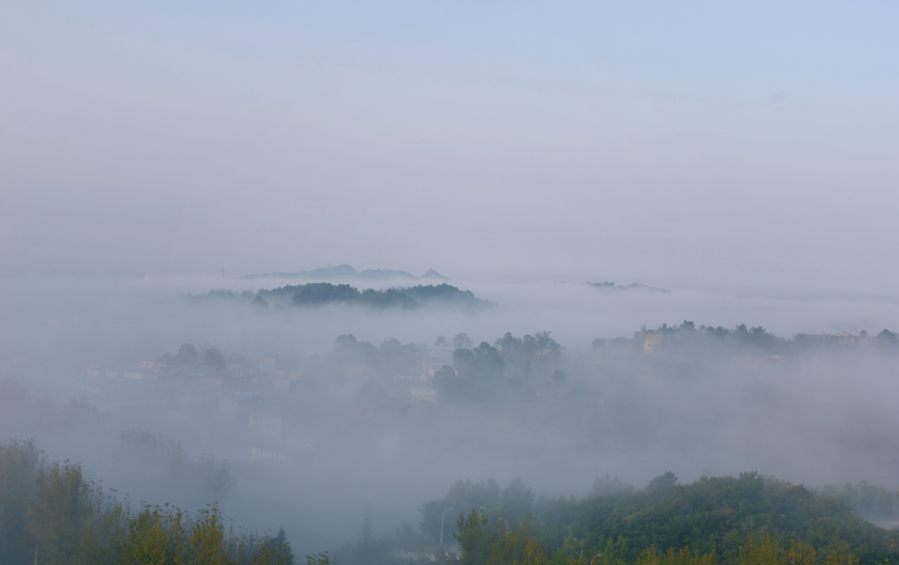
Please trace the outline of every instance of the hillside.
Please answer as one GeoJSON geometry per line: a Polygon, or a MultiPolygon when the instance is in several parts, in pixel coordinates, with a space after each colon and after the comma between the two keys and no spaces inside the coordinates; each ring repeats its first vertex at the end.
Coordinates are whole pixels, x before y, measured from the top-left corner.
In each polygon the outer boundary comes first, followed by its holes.
{"type": "Polygon", "coordinates": [[[393,288],[381,290],[369,289],[360,290],[348,284],[335,284],[322,282],[296,285],[288,285],[272,289],[261,289],[254,294],[250,291],[238,292],[221,289],[198,295],[189,294],[185,297],[196,302],[212,299],[243,300],[254,306],[267,307],[271,303],[277,306],[312,307],[333,304],[359,305],[378,309],[393,308],[412,310],[428,305],[474,309],[494,306],[492,302],[478,298],[470,290],[463,290],[445,283],[434,285],[420,285],[403,288],[393,288]]]}
{"type": "Polygon", "coordinates": [[[712,565],[719,564],[750,565],[855,565],[885,564],[899,560],[899,531],[883,529],[861,518],[845,497],[825,496],[803,486],[749,472],[733,477],[703,477],[689,484],[678,484],[676,475],[669,472],[655,478],[642,490],[607,476],[596,481],[593,494],[579,499],[572,497],[538,497],[517,478],[502,489],[493,479],[483,482],[457,481],[442,498],[423,504],[421,527],[426,544],[415,546],[407,533],[369,543],[367,547],[348,546],[337,551],[342,563],[400,563],[396,556],[446,552],[451,560],[458,557],[464,564],[520,563],[570,565],[712,565]],[[445,523],[441,522],[442,510],[451,508],[445,523]],[[441,528],[444,534],[444,548],[439,547],[441,528]]]}
{"type": "Polygon", "coordinates": [[[450,280],[431,268],[419,277],[403,270],[381,269],[364,269],[360,271],[347,264],[340,265],[321,267],[309,270],[292,272],[276,272],[259,275],[248,275],[244,277],[248,279],[265,278],[296,278],[317,280],[346,279],[378,280],[401,279],[431,279],[450,280]]]}

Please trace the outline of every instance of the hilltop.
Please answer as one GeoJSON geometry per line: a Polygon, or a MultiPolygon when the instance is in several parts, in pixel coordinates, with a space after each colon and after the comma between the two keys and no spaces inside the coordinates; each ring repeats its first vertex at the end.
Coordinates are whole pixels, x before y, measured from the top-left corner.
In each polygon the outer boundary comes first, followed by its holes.
{"type": "Polygon", "coordinates": [[[348,284],[334,284],[326,282],[282,286],[274,289],[261,289],[255,293],[248,291],[237,293],[229,290],[221,289],[198,295],[188,294],[187,299],[194,301],[200,301],[208,299],[234,299],[247,301],[251,306],[266,308],[272,303],[277,307],[312,307],[334,304],[358,305],[381,309],[389,308],[416,309],[426,305],[434,305],[475,309],[495,306],[492,302],[478,298],[469,290],[462,290],[454,286],[444,283],[436,285],[419,285],[410,287],[379,290],[369,288],[362,291],[348,284]]]}
{"type": "Polygon", "coordinates": [[[644,291],[664,293],[672,292],[670,290],[654,287],[639,283],[634,283],[627,285],[619,285],[613,282],[597,282],[595,283],[587,281],[585,284],[601,289],[608,290],[637,291],[644,291]]]}
{"type": "Polygon", "coordinates": [[[371,280],[408,279],[437,279],[447,281],[451,280],[431,268],[419,277],[403,270],[379,269],[366,269],[359,271],[347,263],[342,265],[319,267],[311,270],[292,272],[276,272],[259,275],[254,274],[243,277],[248,279],[263,278],[300,278],[325,280],[326,279],[356,279],[371,280]]]}

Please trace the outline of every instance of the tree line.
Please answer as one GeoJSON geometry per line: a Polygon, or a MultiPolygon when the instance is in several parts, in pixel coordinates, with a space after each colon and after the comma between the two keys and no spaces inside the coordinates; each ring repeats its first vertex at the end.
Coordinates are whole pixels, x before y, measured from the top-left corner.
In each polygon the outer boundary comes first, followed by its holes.
{"type": "Polygon", "coordinates": [[[703,477],[689,484],[680,484],[675,473],[667,472],[654,478],[643,490],[608,476],[597,479],[592,494],[579,499],[572,497],[538,497],[518,478],[502,488],[492,479],[483,482],[457,481],[442,498],[425,503],[421,509],[421,536],[416,547],[415,538],[398,530],[396,535],[362,547],[362,543],[339,551],[342,563],[400,564],[404,555],[426,560],[436,554],[440,559],[470,565],[718,565],[886,565],[899,559],[899,532],[878,527],[861,519],[847,497],[817,491],[753,472],[742,473],[736,477],[703,477]]]}
{"type": "Polygon", "coordinates": [[[71,565],[77,564],[114,565],[186,565],[199,564],[236,565],[292,565],[294,558],[283,528],[275,535],[237,532],[224,526],[224,519],[216,504],[210,505],[192,514],[170,505],[156,506],[142,502],[135,508],[117,498],[115,491],[107,491],[89,477],[80,464],[69,461],[50,460],[39,450],[33,440],[13,440],[0,445],[0,552],[4,563],[14,564],[71,565]]]}
{"type": "Polygon", "coordinates": [[[261,289],[254,293],[250,291],[236,292],[225,289],[213,290],[204,294],[187,294],[186,299],[196,302],[212,299],[234,299],[246,301],[254,308],[267,309],[273,304],[275,308],[283,309],[285,305],[292,307],[314,307],[334,304],[357,305],[378,309],[398,308],[408,310],[415,310],[427,305],[437,305],[469,309],[480,309],[494,306],[492,302],[476,297],[473,292],[444,283],[433,285],[418,285],[410,287],[377,290],[371,288],[360,290],[348,284],[337,284],[323,282],[295,285],[287,285],[273,289],[261,289]]]}
{"type": "Polygon", "coordinates": [[[892,351],[899,350],[899,333],[884,329],[872,336],[864,329],[857,336],[846,333],[834,334],[797,334],[790,339],[776,336],[762,326],[749,327],[745,324],[740,324],[732,328],[708,325],[696,326],[694,322],[687,320],[680,324],[662,324],[653,330],[644,326],[633,335],[633,339],[620,338],[609,340],[597,338],[592,345],[594,350],[601,351],[608,346],[619,345],[630,345],[639,350],[646,342],[651,341],[658,345],[658,350],[692,347],[719,348],[723,347],[749,349],[770,354],[794,354],[809,351],[838,350],[844,348],[869,346],[881,351],[892,351]]]}

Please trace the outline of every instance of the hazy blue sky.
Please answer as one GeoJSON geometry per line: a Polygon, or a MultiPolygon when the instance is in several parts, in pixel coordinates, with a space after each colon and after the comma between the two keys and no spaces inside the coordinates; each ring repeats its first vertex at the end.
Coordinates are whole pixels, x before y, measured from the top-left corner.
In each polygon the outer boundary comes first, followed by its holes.
{"type": "Polygon", "coordinates": [[[430,266],[454,276],[636,281],[653,284],[816,289],[844,293],[891,292],[899,280],[896,222],[899,197],[899,5],[892,3],[566,3],[289,3],[161,2],[13,2],[0,3],[0,273],[39,273],[58,268],[90,273],[124,268],[139,273],[211,273],[224,268],[235,274],[305,269],[329,263],[423,271],[430,266]]]}

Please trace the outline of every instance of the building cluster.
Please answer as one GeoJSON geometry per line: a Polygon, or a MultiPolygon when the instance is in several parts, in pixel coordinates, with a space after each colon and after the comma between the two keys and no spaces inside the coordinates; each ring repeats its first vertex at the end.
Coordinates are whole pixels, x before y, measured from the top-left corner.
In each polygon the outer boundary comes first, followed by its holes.
{"type": "Polygon", "coordinates": [[[300,362],[269,357],[250,364],[225,363],[217,365],[201,364],[168,364],[164,362],[145,360],[131,366],[114,366],[101,363],[84,363],[83,368],[85,376],[93,382],[121,386],[133,382],[136,386],[157,387],[179,397],[186,397],[198,395],[217,399],[220,416],[228,420],[245,424],[253,432],[262,437],[277,436],[281,430],[281,413],[275,401],[278,396],[289,394],[291,382],[305,377],[300,362]]]}
{"type": "MultiPolygon", "coordinates": [[[[166,391],[171,396],[213,398],[218,402],[218,414],[226,420],[244,425],[258,437],[276,437],[282,433],[282,404],[278,400],[289,396],[293,388],[305,379],[306,373],[302,361],[269,357],[250,363],[194,364],[144,360],[132,365],[118,366],[111,364],[92,362],[82,364],[83,375],[93,383],[110,386],[148,387],[166,391]]],[[[382,381],[391,397],[411,401],[436,402],[438,391],[434,381],[436,372],[443,366],[452,364],[452,348],[430,348],[422,363],[382,381]]],[[[346,376],[363,379],[371,376],[371,372],[351,366],[346,368],[346,376]]]]}

